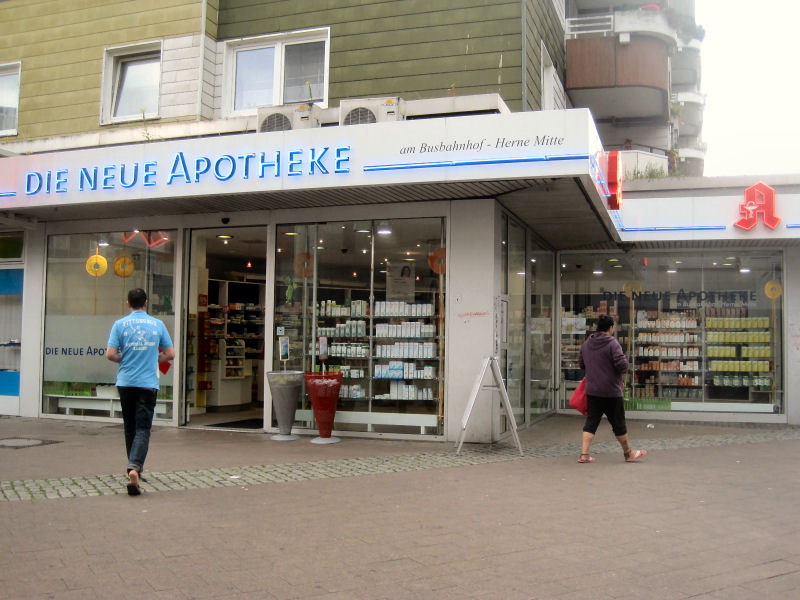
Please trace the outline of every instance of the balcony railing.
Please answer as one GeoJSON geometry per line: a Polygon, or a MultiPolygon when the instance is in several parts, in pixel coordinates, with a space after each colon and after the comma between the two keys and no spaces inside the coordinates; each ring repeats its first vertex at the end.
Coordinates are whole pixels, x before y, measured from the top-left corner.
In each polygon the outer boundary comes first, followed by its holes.
{"type": "Polygon", "coordinates": [[[652,36],[660,39],[668,43],[677,44],[677,33],[674,27],[670,25],[662,11],[640,10],[623,10],[601,15],[571,18],[566,20],[565,39],[575,39],[589,37],[606,37],[624,33],[629,34],[633,33],[652,36]]]}
{"type": "Polygon", "coordinates": [[[575,39],[585,37],[609,36],[614,34],[614,15],[611,14],[597,16],[570,18],[566,20],[566,35],[567,39],[575,39]]]}

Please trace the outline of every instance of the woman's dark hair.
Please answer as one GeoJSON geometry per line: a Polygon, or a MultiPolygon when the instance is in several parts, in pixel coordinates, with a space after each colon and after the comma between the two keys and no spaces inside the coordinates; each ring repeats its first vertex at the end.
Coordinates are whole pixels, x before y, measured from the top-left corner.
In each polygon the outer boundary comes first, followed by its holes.
{"type": "Polygon", "coordinates": [[[406,265],[402,267],[401,272],[401,277],[411,276],[410,267],[406,265]]]}
{"type": "Polygon", "coordinates": [[[597,331],[602,332],[606,332],[614,325],[614,321],[610,316],[606,315],[601,315],[598,320],[597,327],[597,331]]]}

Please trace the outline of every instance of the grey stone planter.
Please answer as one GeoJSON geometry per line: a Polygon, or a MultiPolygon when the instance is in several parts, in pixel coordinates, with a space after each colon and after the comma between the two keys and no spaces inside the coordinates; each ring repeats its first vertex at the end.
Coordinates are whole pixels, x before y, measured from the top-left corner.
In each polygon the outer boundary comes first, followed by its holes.
{"type": "Polygon", "coordinates": [[[274,441],[289,441],[299,439],[299,436],[290,433],[295,420],[295,414],[301,397],[304,375],[302,371],[278,371],[267,373],[268,384],[271,392],[273,409],[274,409],[280,434],[271,436],[274,441]]]}

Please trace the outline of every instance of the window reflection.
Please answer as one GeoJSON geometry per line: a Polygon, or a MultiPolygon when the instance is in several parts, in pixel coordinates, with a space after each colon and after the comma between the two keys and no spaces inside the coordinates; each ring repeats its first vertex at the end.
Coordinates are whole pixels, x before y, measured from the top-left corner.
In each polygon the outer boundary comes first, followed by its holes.
{"type": "MultiPolygon", "coordinates": [[[[115,386],[117,366],[106,359],[104,354],[109,331],[114,321],[128,313],[126,292],[135,287],[144,288],[148,295],[148,312],[163,321],[174,340],[174,231],[131,231],[50,236],[48,243],[43,374],[43,412],[50,414],[121,417],[118,397],[115,386]]],[[[172,415],[172,395],[173,373],[172,369],[161,374],[156,418],[170,419],[172,415]]]]}
{"type": "Polygon", "coordinates": [[[629,397],[628,410],[664,410],[754,412],[783,412],[782,321],[781,254],[730,251],[666,254],[633,253],[597,255],[576,254],[562,256],[562,321],[561,342],[562,408],[582,375],[577,358],[584,337],[593,330],[599,315],[608,314],[616,319],[616,334],[632,366],[627,388],[629,397]]]}

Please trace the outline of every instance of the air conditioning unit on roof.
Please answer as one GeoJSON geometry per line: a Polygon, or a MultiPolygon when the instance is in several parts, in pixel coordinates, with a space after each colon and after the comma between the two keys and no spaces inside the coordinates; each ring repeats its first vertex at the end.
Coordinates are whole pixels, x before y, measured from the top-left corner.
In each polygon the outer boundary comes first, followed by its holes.
{"type": "Polygon", "coordinates": [[[303,103],[279,106],[271,106],[259,107],[257,113],[258,132],[274,132],[315,127],[319,127],[318,111],[315,105],[303,103]]]}
{"type": "Polygon", "coordinates": [[[387,97],[385,98],[346,99],[340,100],[340,125],[352,125],[369,123],[404,120],[403,101],[398,97],[387,97]]]}

